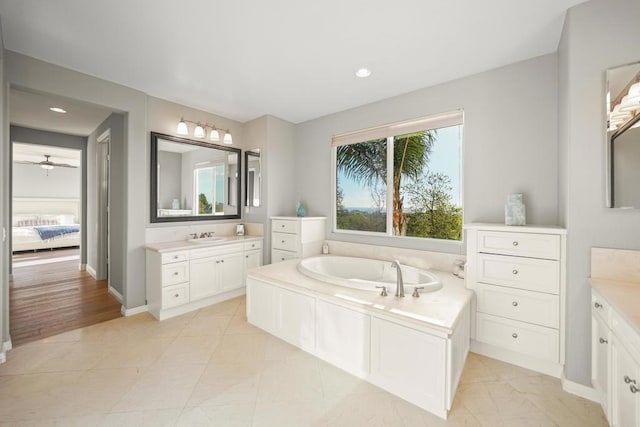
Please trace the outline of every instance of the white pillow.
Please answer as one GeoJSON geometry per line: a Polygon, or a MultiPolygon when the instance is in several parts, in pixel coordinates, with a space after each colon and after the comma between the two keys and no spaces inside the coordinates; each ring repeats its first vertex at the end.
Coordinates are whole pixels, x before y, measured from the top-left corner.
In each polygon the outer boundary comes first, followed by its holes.
{"type": "Polygon", "coordinates": [[[76,224],[75,217],[73,214],[63,214],[57,216],[57,221],[59,225],[67,225],[76,224]]]}

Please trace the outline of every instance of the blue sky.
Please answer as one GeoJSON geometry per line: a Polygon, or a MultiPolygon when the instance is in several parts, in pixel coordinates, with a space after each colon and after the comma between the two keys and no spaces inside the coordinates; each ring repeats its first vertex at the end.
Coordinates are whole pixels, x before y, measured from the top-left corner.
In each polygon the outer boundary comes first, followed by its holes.
{"type": "MultiPolygon", "coordinates": [[[[440,172],[450,177],[453,189],[452,194],[452,202],[456,205],[461,206],[462,161],[462,126],[443,128],[437,130],[437,139],[434,145],[429,165],[430,172],[440,172]]],[[[362,207],[373,207],[369,189],[347,178],[342,173],[338,173],[338,181],[344,193],[344,205],[347,208],[362,207]]]]}

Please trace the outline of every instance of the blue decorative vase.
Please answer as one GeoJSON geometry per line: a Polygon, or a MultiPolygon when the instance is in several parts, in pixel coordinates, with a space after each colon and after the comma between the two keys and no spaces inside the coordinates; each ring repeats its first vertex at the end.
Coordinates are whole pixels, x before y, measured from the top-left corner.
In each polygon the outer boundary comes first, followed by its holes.
{"type": "Polygon", "coordinates": [[[300,202],[298,202],[296,206],[296,213],[297,217],[305,217],[306,215],[306,210],[302,203],[300,202]]]}
{"type": "Polygon", "coordinates": [[[507,202],[505,206],[505,225],[513,225],[520,226],[526,224],[526,207],[524,203],[523,196],[522,194],[510,194],[507,198],[507,202]]]}

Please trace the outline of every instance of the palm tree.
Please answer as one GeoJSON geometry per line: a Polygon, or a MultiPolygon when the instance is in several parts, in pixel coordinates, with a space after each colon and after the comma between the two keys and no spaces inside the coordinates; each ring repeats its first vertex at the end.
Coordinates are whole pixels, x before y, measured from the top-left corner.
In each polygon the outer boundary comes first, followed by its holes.
{"type": "MultiPolygon", "coordinates": [[[[393,225],[394,235],[406,235],[407,219],[403,211],[403,197],[400,192],[402,177],[416,177],[428,163],[436,135],[436,130],[428,130],[394,137],[393,182],[393,225]]],[[[377,182],[383,182],[386,186],[387,182],[386,147],[386,138],[355,144],[344,145],[337,148],[337,167],[346,177],[366,186],[371,186],[377,182]]]]}

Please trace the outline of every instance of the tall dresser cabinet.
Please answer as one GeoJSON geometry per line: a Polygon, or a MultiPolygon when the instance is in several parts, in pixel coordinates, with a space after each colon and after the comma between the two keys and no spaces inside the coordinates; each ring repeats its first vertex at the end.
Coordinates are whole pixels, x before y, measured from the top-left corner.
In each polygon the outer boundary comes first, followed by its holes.
{"type": "Polygon", "coordinates": [[[274,263],[297,258],[303,258],[320,254],[325,237],[325,217],[293,217],[277,216],[271,218],[271,263],[274,263]]]}
{"type": "Polygon", "coordinates": [[[564,363],[566,248],[566,230],[558,227],[534,226],[509,226],[497,224],[469,224],[465,226],[467,246],[466,285],[476,293],[475,323],[472,320],[472,336],[471,351],[550,375],[559,377],[564,363]]]}

